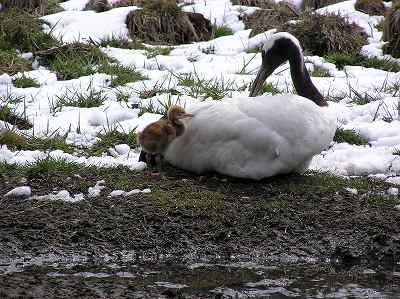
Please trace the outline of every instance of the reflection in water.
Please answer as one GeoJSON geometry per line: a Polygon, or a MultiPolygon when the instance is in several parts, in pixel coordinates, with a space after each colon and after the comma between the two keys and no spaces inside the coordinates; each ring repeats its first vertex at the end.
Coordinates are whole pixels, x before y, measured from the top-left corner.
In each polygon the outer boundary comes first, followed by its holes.
{"type": "Polygon", "coordinates": [[[294,298],[298,297],[307,298],[399,298],[400,294],[399,286],[400,282],[399,272],[381,273],[373,269],[357,269],[341,271],[327,263],[319,264],[288,265],[284,266],[266,264],[244,263],[216,263],[206,262],[187,265],[165,264],[160,264],[155,261],[130,261],[126,259],[115,260],[111,259],[100,259],[96,262],[78,256],[66,257],[46,257],[13,261],[0,261],[0,278],[6,275],[11,282],[23,281],[23,275],[35,275],[40,283],[48,287],[56,281],[66,289],[76,287],[76,282],[84,280],[80,287],[106,294],[111,298],[118,292],[118,296],[149,297],[171,297],[178,295],[185,298],[209,297],[234,298],[294,298]]]}

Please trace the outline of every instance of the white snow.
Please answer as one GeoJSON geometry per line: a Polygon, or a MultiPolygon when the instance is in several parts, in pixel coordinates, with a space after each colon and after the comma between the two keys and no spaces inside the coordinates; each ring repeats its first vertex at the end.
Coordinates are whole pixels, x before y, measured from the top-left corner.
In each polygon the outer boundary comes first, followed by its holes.
{"type": "Polygon", "coordinates": [[[141,193],[151,193],[151,189],[147,188],[142,190],[138,189],[134,189],[130,191],[118,190],[113,190],[110,194],[109,196],[112,197],[119,197],[124,196],[122,197],[127,197],[141,193]]]}
{"type": "Polygon", "coordinates": [[[397,196],[399,193],[399,188],[397,188],[391,187],[393,188],[389,188],[387,191],[388,194],[391,195],[397,196]]]}
{"type": "Polygon", "coordinates": [[[67,202],[74,203],[84,200],[84,196],[82,193],[76,194],[71,196],[69,192],[70,191],[64,190],[59,191],[59,192],[51,194],[40,196],[33,196],[32,199],[44,200],[61,201],[67,202]]]}
{"type": "Polygon", "coordinates": [[[126,192],[127,191],[119,190],[115,190],[110,193],[110,197],[118,197],[123,196],[126,192]]]}
{"type": "Polygon", "coordinates": [[[99,180],[101,181],[97,181],[94,187],[89,187],[88,190],[88,197],[90,198],[94,198],[100,196],[101,191],[106,187],[102,185],[106,182],[103,180],[99,180]]]}
{"type": "Polygon", "coordinates": [[[6,197],[28,197],[31,195],[32,191],[31,192],[31,187],[27,186],[19,186],[21,187],[17,187],[11,190],[4,195],[6,197]]]}
{"type": "MultiPolygon", "coordinates": [[[[39,137],[55,134],[67,135],[67,143],[80,148],[89,148],[99,141],[98,134],[114,129],[121,132],[140,131],[148,124],[159,119],[160,114],[146,113],[138,117],[139,109],[131,108],[138,103],[143,106],[151,104],[158,107],[169,101],[182,103],[189,109],[201,100],[201,95],[189,94],[187,87],[178,86],[177,75],[192,74],[202,79],[223,82],[234,82],[236,89],[249,84],[253,79],[261,63],[261,55],[247,52],[264,42],[275,29],[249,38],[250,30],[245,30],[239,15],[253,12],[257,9],[231,5],[229,0],[195,0],[184,6],[185,11],[202,13],[218,26],[227,25],[236,33],[209,41],[176,46],[168,56],[159,55],[149,59],[144,50],[132,50],[107,47],[100,50],[126,66],[133,66],[150,79],[110,89],[111,76],[99,73],[67,81],[59,81],[55,74],[34,62],[35,70],[10,76],[5,74],[0,75],[0,98],[10,95],[23,99],[13,106],[17,113],[24,113],[34,125],[33,129],[18,132],[39,137]],[[105,93],[106,100],[103,106],[92,108],[64,107],[60,110],[53,111],[59,96],[76,92],[87,92],[91,89],[105,93]],[[183,95],[158,94],[148,99],[139,99],[139,93],[145,90],[150,90],[155,86],[179,90],[183,95]],[[40,84],[40,88],[15,88],[11,81],[24,75],[35,80],[40,84]],[[116,102],[119,91],[129,94],[127,103],[116,102]]],[[[342,99],[338,103],[330,102],[329,110],[337,116],[339,128],[355,130],[370,143],[364,146],[334,143],[325,151],[313,158],[309,169],[327,171],[346,176],[366,176],[400,185],[400,156],[392,153],[400,148],[399,94],[393,94],[393,86],[400,83],[400,74],[381,70],[356,66],[346,66],[344,70],[339,70],[332,64],[317,56],[307,56],[305,60],[310,71],[317,66],[326,69],[332,77],[312,77],[313,81],[323,95],[342,99]],[[375,99],[370,103],[361,106],[351,102],[355,90],[363,97],[366,93],[375,99]]],[[[89,0],[70,0],[60,4],[66,11],[43,17],[50,24],[44,30],[50,31],[65,42],[99,40],[112,36],[129,37],[125,21],[126,15],[137,7],[116,8],[106,12],[82,11],[89,0]]],[[[78,153],[70,154],[59,151],[13,151],[0,144],[0,162],[23,165],[47,158],[57,158],[87,166],[114,167],[122,165],[134,170],[143,170],[146,164],[138,161],[139,153],[133,144],[116,144],[101,156],[87,157],[78,153]]],[[[325,7],[317,11],[322,14],[333,12],[338,13],[361,26],[369,36],[368,43],[362,50],[363,55],[381,58],[390,57],[382,54],[381,32],[375,27],[381,20],[382,16],[369,16],[354,9],[355,0],[349,0],[325,7]]],[[[290,93],[293,89],[288,63],[277,69],[268,81],[279,89],[290,93]]],[[[88,189],[88,197],[98,196],[104,186],[97,185],[88,189]]],[[[248,89],[232,91],[226,98],[248,96],[248,89]]],[[[4,122],[0,122],[0,130],[11,125],[4,122]]],[[[142,191],[132,190],[123,195],[128,196],[142,191]]],[[[24,57],[31,59],[31,53],[23,53],[24,57]]],[[[292,0],[293,5],[298,5],[300,1],[292,0]]]]}
{"type": "MultiPolygon", "coordinates": [[[[67,11],[63,11],[55,14],[42,17],[42,19],[49,23],[46,29],[47,31],[52,33],[55,37],[60,39],[64,42],[69,43],[78,41],[85,42],[92,40],[97,41],[111,37],[115,37],[128,38],[128,31],[125,23],[126,17],[130,11],[137,9],[135,6],[116,8],[105,12],[99,13],[92,11],[67,11]]],[[[74,6],[73,8],[78,8],[78,6],[74,6]]]]}

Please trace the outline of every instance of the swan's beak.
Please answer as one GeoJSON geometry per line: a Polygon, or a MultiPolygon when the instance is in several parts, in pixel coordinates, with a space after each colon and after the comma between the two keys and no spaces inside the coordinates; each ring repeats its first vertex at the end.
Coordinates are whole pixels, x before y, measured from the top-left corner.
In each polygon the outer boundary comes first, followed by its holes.
{"type": "Polygon", "coordinates": [[[181,114],[176,118],[178,119],[189,118],[194,117],[194,115],[189,113],[183,113],[185,114],[181,114]]]}
{"type": "Polygon", "coordinates": [[[255,79],[252,84],[251,88],[250,89],[250,97],[254,97],[261,94],[261,93],[264,83],[268,77],[272,74],[274,70],[273,69],[268,67],[263,64],[260,69],[255,79]]]}

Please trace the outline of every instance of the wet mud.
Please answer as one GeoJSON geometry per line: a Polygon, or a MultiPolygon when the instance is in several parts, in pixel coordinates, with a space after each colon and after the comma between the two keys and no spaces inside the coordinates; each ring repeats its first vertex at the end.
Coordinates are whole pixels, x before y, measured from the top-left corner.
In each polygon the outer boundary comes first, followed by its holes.
{"type": "MultiPolygon", "coordinates": [[[[379,298],[399,295],[398,264],[400,260],[400,212],[395,208],[399,198],[383,194],[390,185],[359,179],[346,180],[324,175],[284,176],[257,182],[240,180],[218,176],[199,177],[167,167],[163,177],[155,178],[123,170],[105,173],[88,171],[75,175],[29,176],[24,179],[25,184],[30,185],[34,194],[42,195],[65,189],[73,193],[85,192],[99,180],[104,178],[106,187],[101,196],[74,203],[47,200],[0,198],[0,298],[7,298],[72,298],[179,297],[263,297],[275,298],[305,296],[310,297],[342,295],[365,299],[374,294],[379,298]],[[126,197],[111,198],[106,195],[118,188],[129,190],[136,188],[150,188],[152,192],[126,197]],[[347,191],[346,187],[357,187],[358,195],[347,191]]],[[[21,181],[21,177],[2,175],[0,181],[0,194],[4,194],[21,181]]]]}

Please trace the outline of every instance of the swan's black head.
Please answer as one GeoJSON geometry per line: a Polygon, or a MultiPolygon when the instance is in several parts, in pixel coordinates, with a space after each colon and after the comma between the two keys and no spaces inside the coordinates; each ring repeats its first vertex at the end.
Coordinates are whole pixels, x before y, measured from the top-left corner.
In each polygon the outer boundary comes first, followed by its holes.
{"type": "Polygon", "coordinates": [[[250,89],[250,96],[254,96],[259,95],[261,91],[264,83],[268,76],[272,74],[275,69],[288,60],[292,63],[302,65],[303,63],[303,59],[302,50],[299,41],[292,35],[286,32],[280,32],[270,36],[265,43],[263,47],[262,54],[262,64],[256,78],[253,83],[250,89]]]}

